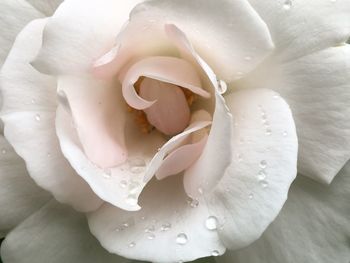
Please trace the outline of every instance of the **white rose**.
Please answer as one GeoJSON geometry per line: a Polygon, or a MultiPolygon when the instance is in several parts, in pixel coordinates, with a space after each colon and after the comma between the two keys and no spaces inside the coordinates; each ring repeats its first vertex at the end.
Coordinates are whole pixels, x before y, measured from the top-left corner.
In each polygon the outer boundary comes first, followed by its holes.
{"type": "Polygon", "coordinates": [[[188,261],[203,257],[226,255],[216,258],[218,262],[345,262],[349,257],[348,239],[349,235],[349,166],[345,168],[331,186],[324,186],[319,183],[329,184],[349,159],[350,107],[349,46],[346,42],[350,34],[350,1],[285,1],[231,0],[211,1],[157,0],[153,1],[65,0],[50,18],[40,18],[50,14],[50,5],[43,1],[17,1],[5,0],[0,5],[2,16],[0,23],[6,29],[0,38],[5,48],[1,56],[7,58],[2,67],[0,80],[3,102],[1,114],[6,140],[1,138],[0,232],[6,236],[1,252],[4,262],[125,262],[121,257],[157,262],[173,262],[188,261]],[[18,35],[7,57],[7,51],[21,26],[33,19],[18,35]],[[290,192],[286,205],[288,191],[297,173],[297,158],[299,175],[290,192]],[[61,203],[71,205],[77,212],[61,203]]]}

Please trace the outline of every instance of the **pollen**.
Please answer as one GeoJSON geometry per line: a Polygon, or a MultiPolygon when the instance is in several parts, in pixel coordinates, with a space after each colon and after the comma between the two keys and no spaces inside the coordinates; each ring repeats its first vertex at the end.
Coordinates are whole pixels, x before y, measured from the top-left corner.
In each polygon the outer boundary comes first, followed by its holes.
{"type": "MultiPolygon", "coordinates": [[[[147,134],[151,132],[155,129],[155,127],[149,123],[146,113],[144,111],[135,109],[127,105],[127,111],[132,114],[134,115],[134,119],[141,131],[143,133],[147,134]]],[[[186,98],[188,104],[190,108],[196,100],[198,96],[189,90],[179,86],[183,92],[186,98]]],[[[139,93],[140,87],[141,84],[144,79],[144,77],[140,77],[138,81],[134,84],[134,87],[137,93],[139,93]]]]}

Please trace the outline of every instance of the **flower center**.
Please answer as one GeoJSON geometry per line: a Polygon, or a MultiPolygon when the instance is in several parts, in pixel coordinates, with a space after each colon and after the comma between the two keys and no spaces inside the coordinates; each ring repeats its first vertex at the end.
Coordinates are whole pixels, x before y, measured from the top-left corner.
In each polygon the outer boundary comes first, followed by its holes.
{"type": "Polygon", "coordinates": [[[190,108],[196,99],[196,95],[192,92],[179,86],[148,78],[140,77],[134,86],[137,93],[144,99],[152,101],[157,101],[150,107],[143,110],[137,110],[129,106],[128,109],[136,115],[135,119],[141,129],[142,132],[147,133],[151,132],[154,128],[166,135],[172,136],[181,132],[188,126],[190,118],[190,108]]]}

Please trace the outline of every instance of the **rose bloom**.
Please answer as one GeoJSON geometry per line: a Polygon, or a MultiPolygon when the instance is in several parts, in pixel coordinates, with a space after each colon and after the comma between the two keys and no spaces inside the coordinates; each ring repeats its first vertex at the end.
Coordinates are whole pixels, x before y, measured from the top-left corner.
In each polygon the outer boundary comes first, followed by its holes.
{"type": "Polygon", "coordinates": [[[39,0],[1,0],[0,5],[1,80],[3,134],[1,138],[0,180],[0,234],[5,238],[0,250],[3,262],[129,262],[135,260],[158,262],[183,262],[213,256],[210,260],[225,263],[274,263],[287,262],[313,263],[348,262],[350,233],[350,166],[346,164],[350,156],[350,48],[347,42],[350,35],[350,0],[217,0],[156,0],[152,1],[82,0],[49,1],[39,0]]]}

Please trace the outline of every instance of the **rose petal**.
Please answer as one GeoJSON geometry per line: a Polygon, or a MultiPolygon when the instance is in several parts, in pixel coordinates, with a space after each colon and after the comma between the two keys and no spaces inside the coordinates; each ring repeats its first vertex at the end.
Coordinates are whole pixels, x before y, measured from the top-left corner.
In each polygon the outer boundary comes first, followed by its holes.
{"type": "Polygon", "coordinates": [[[152,181],[145,189],[141,197],[142,210],[132,213],[118,209],[112,206],[107,204],[103,206],[98,210],[88,215],[88,220],[91,232],[96,236],[101,243],[109,252],[118,254],[128,258],[153,262],[168,262],[191,261],[201,257],[210,256],[214,251],[219,254],[223,254],[225,250],[220,241],[216,231],[211,231],[206,228],[206,221],[210,215],[204,202],[196,206],[196,201],[190,204],[187,196],[183,189],[181,177],[174,176],[160,181],[152,181]]]}
{"type": "Polygon", "coordinates": [[[189,167],[199,158],[202,153],[207,141],[208,136],[204,136],[199,142],[194,143],[185,145],[178,148],[172,152],[165,158],[163,163],[157,171],[156,176],[159,180],[163,179],[169,176],[177,174],[185,170],[189,167]]]}
{"type": "Polygon", "coordinates": [[[350,1],[338,1],[334,0],[324,1],[317,0],[301,1],[279,1],[269,0],[265,1],[255,0],[249,0],[250,3],[256,10],[268,26],[276,46],[276,53],[281,61],[286,62],[324,49],[329,47],[336,46],[347,41],[350,35],[350,18],[349,20],[350,5],[350,1]]]}
{"type": "Polygon", "coordinates": [[[289,62],[281,64],[277,61],[272,61],[264,65],[252,75],[235,85],[239,88],[249,88],[258,85],[262,87],[274,89],[282,95],[291,107],[297,128],[300,147],[298,165],[298,171],[302,174],[323,183],[330,183],[350,157],[350,124],[349,120],[350,112],[350,72],[350,45],[346,45],[329,48],[289,62]]]}
{"type": "Polygon", "coordinates": [[[55,79],[41,74],[32,68],[29,63],[35,55],[41,44],[41,34],[47,20],[36,20],[28,25],[18,36],[14,45],[1,71],[1,90],[3,97],[3,108],[1,113],[5,126],[5,136],[20,156],[25,160],[29,174],[39,186],[52,193],[58,201],[71,204],[76,209],[82,211],[90,211],[95,209],[103,203],[92,191],[88,185],[73,170],[62,154],[59,146],[55,129],[55,111],[57,106],[56,97],[56,83],[55,79]]]}
{"type": "Polygon", "coordinates": [[[3,136],[0,136],[0,182],[1,180],[0,189],[0,232],[5,233],[15,227],[26,218],[37,210],[52,198],[47,192],[37,186],[27,173],[24,162],[15,152],[3,136]]]}
{"type": "Polygon", "coordinates": [[[115,38],[128,18],[130,10],[141,1],[137,0],[129,0],[125,2],[121,2],[113,0],[104,0],[100,1],[94,0],[67,0],[62,3],[51,18],[45,28],[43,39],[43,45],[33,64],[39,70],[46,73],[56,75],[78,75],[90,72],[91,66],[96,59],[100,57],[115,45],[115,38]]]}
{"type": "Polygon", "coordinates": [[[290,262],[326,263],[333,262],[347,262],[350,256],[349,243],[350,230],[349,225],[350,167],[348,163],[334,180],[330,186],[326,186],[302,176],[298,176],[292,186],[286,203],[276,219],[263,234],[261,238],[250,246],[236,252],[229,252],[222,258],[216,258],[218,263],[229,263],[234,262],[241,263],[250,262],[273,263],[280,263],[282,258],[290,262]]]}
{"type": "Polygon", "coordinates": [[[1,32],[0,43],[1,48],[0,51],[0,69],[3,64],[14,42],[17,35],[22,29],[25,25],[29,23],[31,20],[43,17],[43,14],[39,12],[25,1],[23,0],[14,1],[12,0],[2,0],[0,3],[1,16],[0,23],[1,32]]]}
{"type": "Polygon", "coordinates": [[[209,2],[204,3],[200,0],[189,1],[179,0],[159,0],[157,1],[146,1],[135,8],[131,14],[130,22],[124,31],[120,42],[127,53],[134,57],[143,56],[152,56],[160,52],[165,53],[173,52],[172,44],[165,35],[164,28],[165,24],[173,23],[184,31],[191,41],[199,54],[211,67],[218,74],[219,78],[228,81],[241,78],[243,74],[249,72],[269,55],[273,48],[273,44],[267,26],[247,1],[242,0],[236,1],[224,0],[219,3],[209,2]],[[138,44],[142,42],[142,47],[138,44]],[[142,34],[138,33],[141,29],[142,34]]]}
{"type": "Polygon", "coordinates": [[[1,249],[1,257],[4,262],[33,263],[44,262],[59,263],[63,262],[86,263],[93,263],[97,262],[112,263],[112,262],[125,263],[129,261],[116,255],[112,255],[105,251],[91,234],[88,228],[85,215],[79,213],[68,207],[59,204],[54,200],[43,207],[23,222],[8,235],[2,244],[1,249]]]}
{"type": "Polygon", "coordinates": [[[232,156],[231,163],[217,186],[209,193],[203,192],[208,208],[217,218],[222,227],[218,229],[220,238],[228,249],[237,249],[248,245],[259,237],[278,214],[287,198],[289,188],[296,175],[297,152],[298,146],[295,128],[291,112],[287,104],[272,91],[264,89],[250,89],[231,93],[226,98],[226,102],[235,119],[234,131],[232,141],[232,156]]]}
{"type": "Polygon", "coordinates": [[[130,123],[126,125],[126,147],[128,150],[128,160],[124,163],[112,168],[103,169],[91,163],[91,162],[84,153],[75,129],[72,125],[72,120],[70,115],[59,106],[56,119],[56,125],[57,135],[59,139],[61,148],[64,155],[68,160],[72,166],[77,172],[91,187],[96,194],[102,199],[122,209],[132,211],[139,210],[138,197],[145,185],[143,180],[146,168],[151,158],[160,146],[164,143],[164,139],[157,133],[145,134],[139,130],[131,115],[126,118],[130,123]]]}
{"type": "Polygon", "coordinates": [[[210,95],[208,92],[201,88],[201,82],[195,68],[187,61],[173,57],[151,57],[142,60],[134,64],[128,71],[122,81],[123,85],[123,95],[127,103],[132,107],[136,109],[144,109],[149,107],[154,103],[141,98],[136,92],[134,88],[134,85],[141,76],[176,85],[188,89],[194,93],[209,99],[210,95]]]}
{"type": "Polygon", "coordinates": [[[127,158],[127,150],[125,146],[124,132],[126,108],[121,93],[119,84],[112,81],[99,81],[89,76],[81,77],[74,77],[66,76],[64,77],[59,77],[58,85],[59,89],[65,91],[72,113],[74,122],[80,141],[87,156],[93,163],[103,168],[114,167],[124,162],[127,158]]]}

